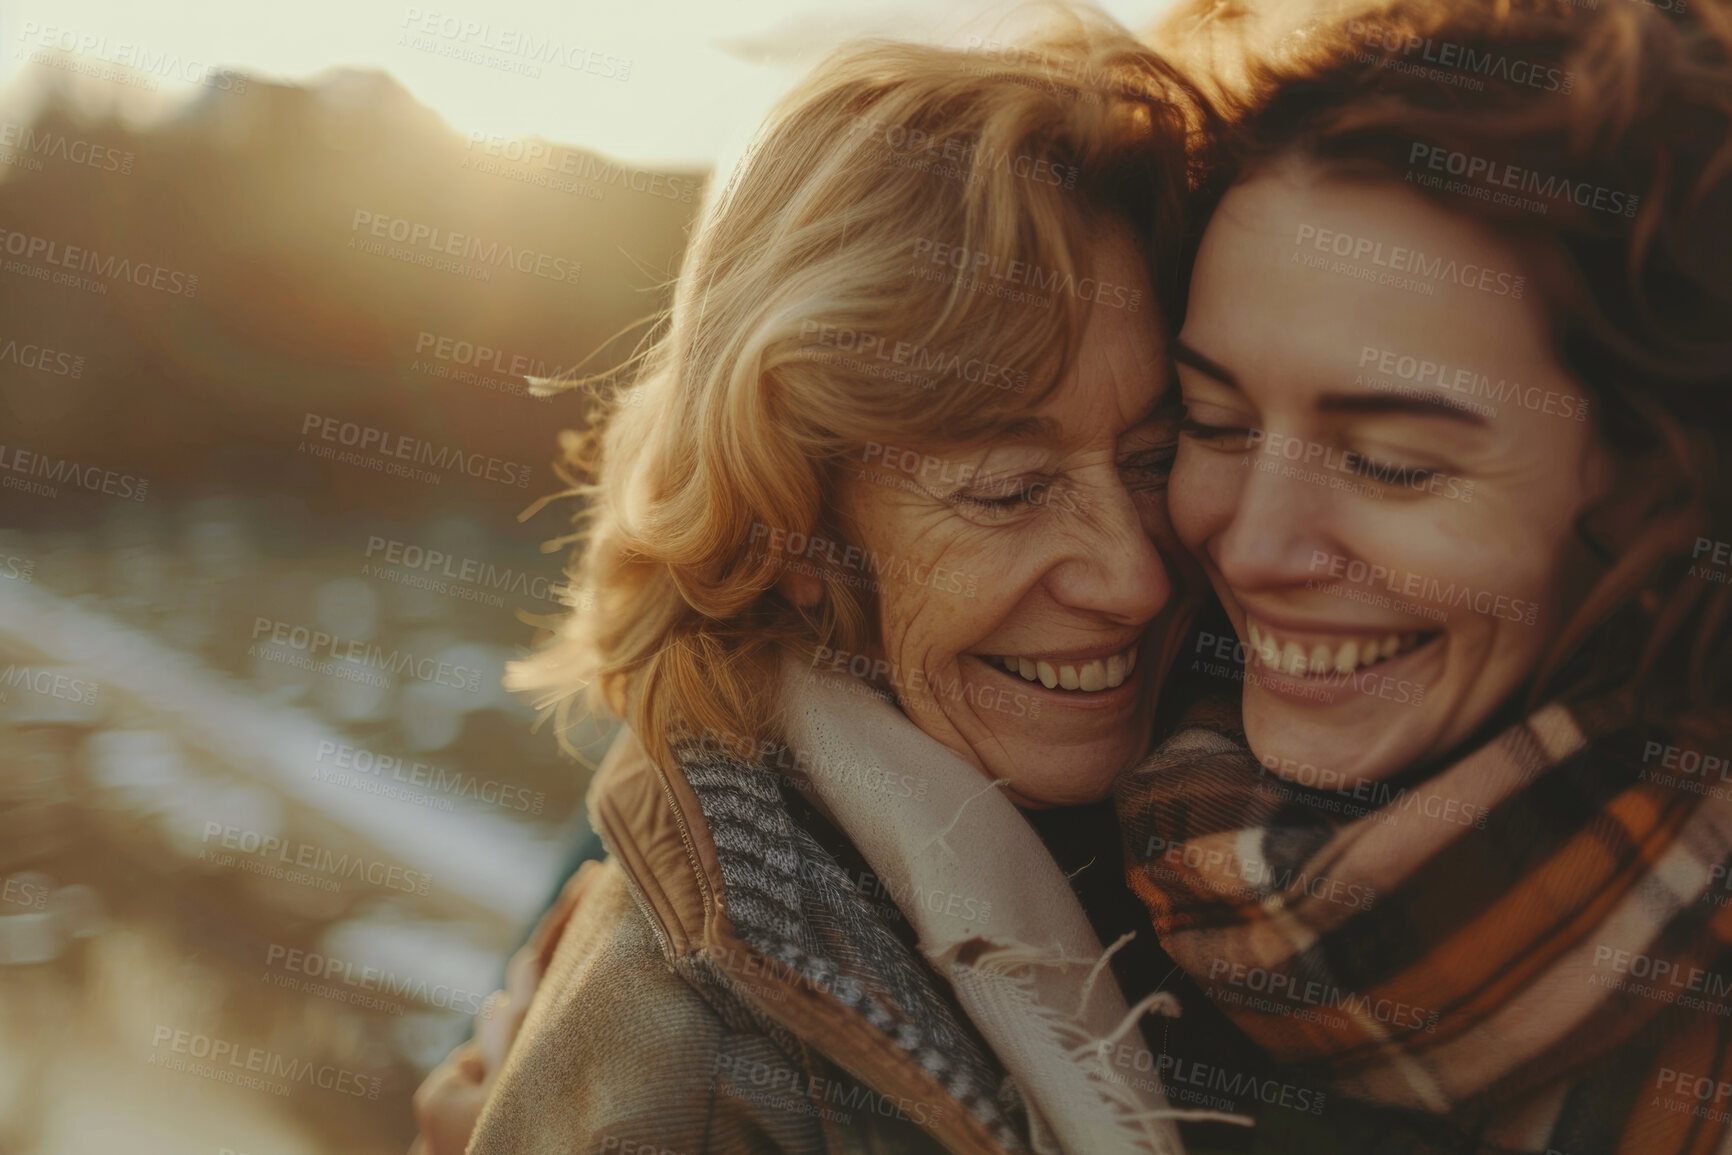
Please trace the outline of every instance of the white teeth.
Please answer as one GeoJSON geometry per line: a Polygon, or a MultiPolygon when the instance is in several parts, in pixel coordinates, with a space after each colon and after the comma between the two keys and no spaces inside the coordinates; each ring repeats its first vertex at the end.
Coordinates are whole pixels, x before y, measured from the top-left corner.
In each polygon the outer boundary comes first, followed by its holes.
{"type": "Polygon", "coordinates": [[[1309,655],[1307,665],[1308,670],[1318,672],[1324,671],[1333,667],[1334,656],[1329,647],[1319,643],[1314,645],[1309,655]]]}
{"type": "Polygon", "coordinates": [[[1356,641],[1348,641],[1341,646],[1337,652],[1334,668],[1337,673],[1348,674],[1358,667],[1359,656],[1359,648],[1356,641]]]}
{"type": "Polygon", "coordinates": [[[1357,669],[1394,657],[1415,647],[1419,640],[1419,633],[1411,631],[1348,640],[1333,647],[1325,643],[1311,643],[1308,653],[1301,642],[1281,639],[1266,626],[1247,618],[1246,633],[1250,650],[1264,667],[1276,671],[1300,676],[1330,672],[1345,675],[1357,669]]]}
{"type": "Polygon", "coordinates": [[[1055,665],[1048,662],[1008,656],[1001,656],[987,659],[1030,682],[1038,681],[1048,688],[1059,688],[1084,692],[1095,692],[1120,687],[1135,670],[1136,646],[1122,652],[1103,659],[1092,659],[1081,663],[1055,665]]]}

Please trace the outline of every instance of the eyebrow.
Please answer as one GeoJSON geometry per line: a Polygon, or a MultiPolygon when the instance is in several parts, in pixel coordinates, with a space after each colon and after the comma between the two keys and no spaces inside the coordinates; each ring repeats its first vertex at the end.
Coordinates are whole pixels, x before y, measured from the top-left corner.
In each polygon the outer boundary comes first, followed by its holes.
{"type": "Polygon", "coordinates": [[[1176,363],[1187,365],[1198,370],[1235,389],[1241,388],[1237,378],[1226,368],[1180,339],[1176,337],[1173,342],[1173,358],[1176,363]]]}
{"type": "Polygon", "coordinates": [[[1334,394],[1323,397],[1317,407],[1324,412],[1368,415],[1389,414],[1408,414],[1443,417],[1479,427],[1487,426],[1486,418],[1439,394],[1415,392],[1411,394],[1334,394]]]}
{"type": "MultiPolygon", "coordinates": [[[[1437,393],[1416,390],[1404,393],[1373,393],[1327,394],[1318,401],[1318,409],[1324,412],[1361,415],[1406,414],[1442,417],[1481,427],[1488,425],[1485,418],[1462,404],[1437,393]]],[[[1216,361],[1182,341],[1175,339],[1173,357],[1176,362],[1187,365],[1236,390],[1243,388],[1234,374],[1216,361]]]]}
{"type": "Polygon", "coordinates": [[[1050,417],[1040,416],[1023,416],[1015,419],[993,431],[990,436],[994,440],[1009,440],[1018,441],[1048,439],[1056,439],[1060,431],[1059,423],[1050,417]]]}

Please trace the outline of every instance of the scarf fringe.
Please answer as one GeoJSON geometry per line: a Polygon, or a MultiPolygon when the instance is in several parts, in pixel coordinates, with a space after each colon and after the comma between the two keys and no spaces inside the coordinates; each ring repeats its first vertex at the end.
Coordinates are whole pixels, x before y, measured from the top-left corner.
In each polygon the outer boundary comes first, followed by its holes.
{"type": "Polygon", "coordinates": [[[927,845],[926,849],[940,847],[956,862],[962,859],[947,842],[948,835],[952,833],[959,823],[968,804],[993,790],[1009,784],[1010,780],[1006,778],[993,780],[986,786],[965,798],[958,806],[952,818],[927,845]]]}
{"type": "Polygon", "coordinates": [[[1082,965],[1083,960],[1042,952],[1021,943],[995,943],[978,955],[972,963],[952,963],[953,968],[971,970],[988,979],[990,985],[1002,985],[1087,1079],[1089,1087],[1112,1109],[1114,1126],[1126,1140],[1151,1145],[1154,1151],[1179,1155],[1158,1124],[1175,1120],[1218,1121],[1251,1127],[1252,1117],[1217,1110],[1176,1108],[1145,1109],[1132,1090],[1111,1069],[1104,1053],[1137,1024],[1144,1014],[1154,1012],[1178,1016],[1183,1010],[1171,992],[1157,991],[1138,1001],[1105,1036],[1095,1036],[1080,1021],[1098,976],[1116,952],[1134,937],[1134,932],[1118,939],[1091,965],[1076,1012],[1070,1015],[1035,999],[1035,967],[1069,968],[1082,965]]]}

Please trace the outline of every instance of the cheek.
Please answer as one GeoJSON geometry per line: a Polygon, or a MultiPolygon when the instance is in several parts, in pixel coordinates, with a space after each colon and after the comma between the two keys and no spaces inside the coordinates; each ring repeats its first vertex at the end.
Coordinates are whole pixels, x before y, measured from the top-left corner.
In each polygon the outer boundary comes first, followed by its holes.
{"type": "Polygon", "coordinates": [[[1559,605],[1561,580],[1569,565],[1567,534],[1560,539],[1558,528],[1535,518],[1531,509],[1492,499],[1466,503],[1437,501],[1425,507],[1369,510],[1357,518],[1342,519],[1340,546],[1349,557],[1386,568],[1391,576],[1383,580],[1391,595],[1447,613],[1447,620],[1438,624],[1455,634],[1460,644],[1478,651],[1489,648],[1500,654],[1529,653],[1538,647],[1546,630],[1546,615],[1559,605]],[[1539,607],[1528,621],[1530,605],[1539,607]]]}
{"type": "Polygon", "coordinates": [[[903,525],[900,539],[895,532],[877,534],[868,547],[878,568],[864,570],[879,611],[880,644],[887,657],[903,665],[937,669],[974,647],[1002,623],[1019,594],[1016,551],[995,538],[1010,535],[955,528],[943,533],[903,525]]]}
{"type": "Polygon", "coordinates": [[[1238,462],[1229,463],[1226,458],[1206,454],[1182,443],[1169,482],[1166,520],[1179,541],[1194,552],[1201,555],[1203,544],[1211,537],[1225,529],[1230,522],[1237,488],[1234,476],[1238,462]]]}

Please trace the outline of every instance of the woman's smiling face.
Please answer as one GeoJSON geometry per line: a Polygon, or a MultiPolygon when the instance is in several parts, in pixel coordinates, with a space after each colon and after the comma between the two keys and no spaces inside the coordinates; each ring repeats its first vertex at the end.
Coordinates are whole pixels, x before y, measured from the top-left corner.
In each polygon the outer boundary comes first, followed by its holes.
{"type": "Polygon", "coordinates": [[[1267,767],[1292,775],[1347,784],[1380,777],[1453,748],[1524,688],[1575,603],[1590,565],[1574,532],[1577,516],[1604,489],[1606,470],[1582,390],[1555,360],[1545,319],[1516,250],[1395,182],[1363,183],[1332,177],[1312,162],[1289,158],[1231,189],[1208,227],[1195,270],[1187,318],[1175,353],[1187,413],[1171,487],[1174,527],[1209,575],[1245,647],[1244,720],[1251,746],[1267,767]]]}
{"type": "MultiPolygon", "coordinates": [[[[1167,521],[1165,490],[1176,439],[1167,354],[1153,313],[1099,305],[1092,309],[1076,362],[1064,380],[1012,431],[980,446],[870,445],[843,494],[844,524],[877,570],[880,644],[875,655],[825,655],[831,668],[873,671],[922,730],[962,754],[993,779],[1009,779],[1009,795],[1022,805],[1060,805],[1099,800],[1117,773],[1146,752],[1150,740],[1152,704],[1174,623],[1183,611],[1164,557],[1181,554],[1167,521]]],[[[1143,302],[1152,300],[1142,257],[1127,231],[1112,228],[1095,243],[1092,273],[1101,281],[1141,289],[1143,302]]]]}

